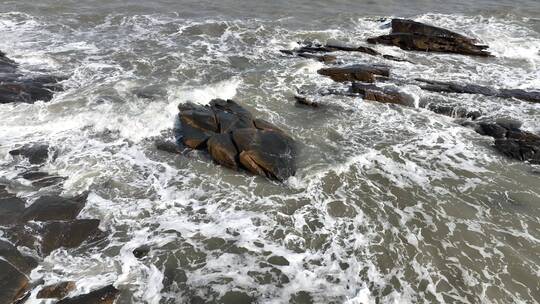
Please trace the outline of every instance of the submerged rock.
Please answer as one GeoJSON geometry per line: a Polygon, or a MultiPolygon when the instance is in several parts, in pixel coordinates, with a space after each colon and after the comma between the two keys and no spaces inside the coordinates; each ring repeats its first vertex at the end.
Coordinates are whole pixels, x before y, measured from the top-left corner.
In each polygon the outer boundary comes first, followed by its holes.
{"type": "Polygon", "coordinates": [[[7,304],[12,303],[23,296],[27,288],[28,284],[28,278],[20,271],[7,261],[0,258],[0,303],[5,303],[7,304]]]}
{"type": "Polygon", "coordinates": [[[36,298],[40,299],[41,298],[54,298],[61,299],[65,297],[70,292],[76,288],[76,283],[72,281],[64,281],[66,282],[61,282],[56,284],[45,286],[39,291],[36,297],[36,298]]]}
{"type": "Polygon", "coordinates": [[[21,156],[27,158],[31,164],[42,164],[48,159],[49,155],[49,146],[45,144],[28,144],[19,148],[9,151],[9,154],[13,156],[21,156]]]}
{"type": "Polygon", "coordinates": [[[405,19],[392,19],[392,30],[390,34],[367,39],[368,43],[392,45],[397,46],[405,50],[412,50],[430,52],[435,52],[454,53],[467,55],[484,56],[491,56],[491,54],[485,50],[487,46],[475,44],[475,40],[445,29],[405,19]]]}
{"type": "Polygon", "coordinates": [[[253,173],[274,179],[283,180],[294,174],[296,170],[295,163],[296,154],[293,140],[277,127],[265,120],[254,118],[252,114],[232,100],[215,99],[210,102],[209,106],[201,106],[190,104],[183,104],[179,106],[180,114],[179,114],[182,124],[182,139],[185,145],[194,149],[207,149],[211,156],[217,163],[233,169],[243,168],[253,173]]]}
{"type": "Polygon", "coordinates": [[[389,77],[390,73],[389,68],[385,66],[371,65],[366,65],[359,64],[342,67],[328,68],[324,68],[317,71],[318,74],[330,77],[333,80],[337,82],[355,81],[366,82],[375,82],[377,76],[389,77]]]}
{"type": "Polygon", "coordinates": [[[112,286],[113,285],[109,285],[93,291],[89,293],[80,295],[74,297],[66,298],[61,300],[56,304],[111,304],[115,301],[119,294],[119,290],[112,286]]]}

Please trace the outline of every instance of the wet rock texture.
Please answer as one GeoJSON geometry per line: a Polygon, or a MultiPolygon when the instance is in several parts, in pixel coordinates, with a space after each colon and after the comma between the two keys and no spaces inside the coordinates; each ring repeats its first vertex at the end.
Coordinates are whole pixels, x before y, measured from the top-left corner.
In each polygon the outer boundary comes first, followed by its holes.
{"type": "Polygon", "coordinates": [[[80,295],[74,297],[66,298],[61,300],[56,304],[111,304],[115,301],[119,294],[119,290],[112,286],[113,285],[109,285],[102,288],[98,289],[86,294],[80,295]]]}
{"type": "Polygon", "coordinates": [[[61,299],[65,297],[70,292],[76,288],[76,286],[75,282],[71,281],[65,281],[67,282],[62,282],[55,284],[46,286],[41,289],[38,293],[36,297],[39,298],[54,298],[61,299]]]}
{"type": "Polygon", "coordinates": [[[430,52],[456,53],[459,54],[481,56],[492,56],[486,49],[489,47],[482,45],[478,45],[475,40],[454,32],[441,28],[405,19],[393,19],[391,22],[392,29],[390,34],[367,39],[368,43],[377,44],[381,44],[397,46],[405,50],[410,50],[430,52]]]}
{"type": "Polygon", "coordinates": [[[18,72],[17,64],[12,60],[7,57],[5,53],[0,52],[0,103],[32,103],[39,100],[46,101],[51,100],[55,92],[62,91],[62,86],[58,83],[64,78],[48,75],[32,76],[24,75],[18,72]]]}
{"type": "Polygon", "coordinates": [[[367,82],[371,83],[375,81],[377,77],[389,77],[390,73],[389,68],[385,66],[357,64],[343,67],[324,68],[317,71],[318,74],[330,77],[333,80],[337,82],[358,81],[363,82],[367,82]]]}
{"type": "Polygon", "coordinates": [[[521,130],[519,123],[506,121],[498,121],[494,123],[483,122],[478,124],[475,129],[479,134],[493,137],[495,141],[494,147],[503,154],[511,158],[522,161],[528,161],[536,164],[540,164],[540,135],[521,130]]]}
{"type": "Polygon", "coordinates": [[[232,169],[243,168],[255,174],[282,181],[295,174],[296,168],[296,150],[294,140],[277,127],[264,120],[255,118],[251,113],[232,100],[215,99],[211,101],[209,106],[201,106],[190,104],[180,104],[179,109],[183,132],[183,141],[186,146],[193,149],[205,149],[217,163],[232,169]]]}

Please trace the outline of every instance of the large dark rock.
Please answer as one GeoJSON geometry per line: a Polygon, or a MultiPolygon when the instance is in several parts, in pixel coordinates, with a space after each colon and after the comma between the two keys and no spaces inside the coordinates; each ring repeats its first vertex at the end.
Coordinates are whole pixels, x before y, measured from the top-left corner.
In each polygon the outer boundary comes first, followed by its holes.
{"type": "Polygon", "coordinates": [[[420,87],[425,90],[430,91],[437,92],[460,93],[471,94],[475,94],[505,98],[514,98],[530,102],[540,103],[540,91],[529,91],[518,89],[501,89],[499,90],[494,88],[472,84],[463,84],[452,82],[448,82],[420,79],[414,79],[421,83],[420,87]]]}
{"type": "Polygon", "coordinates": [[[179,106],[183,140],[187,147],[198,149],[207,149],[211,156],[217,163],[233,169],[244,168],[256,174],[279,180],[283,180],[295,173],[295,164],[294,141],[276,126],[264,120],[256,118],[247,110],[231,100],[214,99],[208,106],[200,106],[192,104],[183,104],[179,106]],[[239,129],[244,131],[238,133],[239,129]]]}
{"type": "Polygon", "coordinates": [[[371,65],[367,65],[357,64],[359,65],[354,65],[342,67],[324,68],[317,71],[318,74],[330,77],[333,80],[337,82],[355,81],[366,82],[375,82],[377,76],[389,77],[389,71],[388,67],[384,66],[371,65]]]}
{"type": "Polygon", "coordinates": [[[25,208],[25,201],[15,196],[15,194],[10,193],[6,190],[6,186],[0,184],[0,226],[15,224],[23,212],[25,208]]]}
{"type": "Polygon", "coordinates": [[[0,258],[0,303],[4,303],[9,304],[20,298],[25,292],[27,288],[28,284],[28,278],[20,271],[7,261],[0,258]]]}
{"type": "Polygon", "coordinates": [[[392,30],[390,34],[367,39],[368,43],[391,45],[397,46],[405,50],[412,50],[430,52],[457,53],[458,54],[482,56],[491,56],[491,54],[485,50],[487,46],[475,44],[475,40],[451,31],[437,27],[424,24],[410,20],[402,19],[392,19],[392,30]]]}
{"type": "Polygon", "coordinates": [[[72,281],[64,281],[66,282],[61,282],[56,284],[45,286],[39,291],[36,297],[36,298],[40,299],[41,298],[54,298],[61,299],[65,297],[70,292],[76,288],[76,283],[72,281]]]}
{"type": "Polygon", "coordinates": [[[56,304],[111,304],[115,301],[119,294],[119,290],[112,286],[113,285],[109,285],[93,291],[87,294],[79,295],[74,297],[66,298],[61,300],[56,304]]]}
{"type": "Polygon", "coordinates": [[[21,156],[27,158],[31,164],[39,164],[43,163],[48,159],[49,153],[49,146],[45,144],[27,144],[19,148],[9,151],[9,154],[13,156],[21,156]]]}
{"type": "Polygon", "coordinates": [[[18,269],[21,273],[29,274],[31,270],[37,266],[37,261],[31,257],[23,255],[14,245],[4,240],[0,240],[0,257],[6,260],[18,269]]]}
{"type": "Polygon", "coordinates": [[[498,121],[494,123],[488,123],[484,122],[477,125],[475,129],[479,134],[495,138],[495,148],[506,156],[517,160],[540,164],[540,135],[534,134],[520,129],[518,124],[506,121],[498,121]]]}
{"type": "Polygon", "coordinates": [[[46,172],[29,170],[29,171],[23,173],[19,176],[31,182],[32,186],[38,188],[42,188],[62,184],[67,178],[62,176],[52,175],[46,172]]]}
{"type": "Polygon", "coordinates": [[[75,200],[57,196],[47,195],[39,198],[31,205],[25,209],[20,219],[20,221],[26,222],[31,220],[38,221],[65,220],[75,219],[85,204],[84,200],[75,200]]]}
{"type": "Polygon", "coordinates": [[[296,170],[295,160],[296,156],[296,152],[295,145],[291,138],[279,132],[267,130],[249,129],[238,129],[233,132],[233,139],[240,152],[240,161],[243,166],[253,173],[265,176],[282,181],[295,174],[296,170]]]}
{"type": "Polygon", "coordinates": [[[393,90],[386,88],[380,88],[375,85],[358,83],[353,83],[351,87],[351,92],[361,94],[365,100],[376,101],[382,103],[389,103],[410,106],[411,101],[404,95],[397,90],[393,90]]]}

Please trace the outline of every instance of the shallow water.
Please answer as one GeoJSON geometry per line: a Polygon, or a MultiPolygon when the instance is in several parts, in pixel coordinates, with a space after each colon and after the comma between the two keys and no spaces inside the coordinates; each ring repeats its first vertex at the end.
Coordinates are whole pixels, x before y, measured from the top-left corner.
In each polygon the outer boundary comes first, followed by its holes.
{"type": "MultiPolygon", "coordinates": [[[[23,168],[6,152],[16,145],[43,140],[58,148],[58,159],[47,163],[45,170],[69,177],[64,186],[66,195],[91,190],[88,202],[80,217],[101,219],[101,228],[111,235],[106,247],[54,251],[31,275],[47,284],[63,280],[75,280],[81,293],[112,282],[123,292],[117,303],[188,303],[196,297],[215,303],[228,291],[243,291],[263,303],[286,303],[293,298],[298,304],[311,297],[314,303],[532,303],[540,301],[540,168],[503,158],[491,146],[493,141],[457,124],[454,119],[420,109],[365,102],[358,98],[327,96],[321,100],[328,106],[319,110],[296,107],[292,97],[297,89],[312,92],[331,87],[343,87],[315,73],[322,63],[283,56],[278,50],[296,46],[296,41],[311,40],[364,44],[365,38],[388,32],[385,19],[393,16],[406,17],[462,32],[489,45],[496,58],[475,58],[456,55],[415,53],[380,45],[375,49],[415,62],[395,62],[362,54],[338,54],[347,63],[384,63],[392,66],[393,77],[404,80],[419,77],[525,89],[540,89],[540,4],[536,1],[373,1],[365,3],[342,1],[219,1],[16,1],[0,3],[0,48],[32,74],[41,69],[68,76],[65,92],[58,93],[50,103],[0,105],[0,177],[11,180],[23,168]],[[297,175],[280,184],[215,165],[201,152],[178,157],[158,151],[153,146],[153,136],[169,135],[177,104],[190,99],[203,104],[216,97],[233,98],[256,114],[278,125],[302,143],[297,175]],[[151,246],[147,259],[137,260],[130,252],[143,243],[151,246]],[[265,262],[273,255],[287,257],[289,266],[270,266],[265,262]]],[[[481,110],[486,120],[510,116],[523,121],[523,129],[539,133],[540,105],[518,101],[481,96],[426,93],[411,85],[403,88],[414,96],[481,110]]]]}

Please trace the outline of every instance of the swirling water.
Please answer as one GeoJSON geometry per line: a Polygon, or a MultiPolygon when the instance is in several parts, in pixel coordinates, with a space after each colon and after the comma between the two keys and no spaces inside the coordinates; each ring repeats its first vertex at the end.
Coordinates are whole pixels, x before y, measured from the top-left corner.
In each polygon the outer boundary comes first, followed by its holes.
{"type": "MultiPolygon", "coordinates": [[[[532,303],[540,301],[540,176],[536,167],[504,158],[491,147],[493,141],[459,125],[454,120],[425,110],[367,102],[359,98],[328,96],[321,99],[327,107],[317,110],[296,107],[292,98],[297,89],[313,92],[330,87],[342,87],[316,73],[323,63],[283,56],[278,50],[293,47],[301,40],[335,41],[364,44],[365,38],[386,32],[385,19],[393,16],[406,17],[462,32],[488,44],[496,58],[474,58],[455,55],[414,53],[382,45],[374,48],[414,62],[395,62],[362,54],[338,54],[344,62],[390,64],[395,79],[425,78],[460,81],[502,87],[540,89],[540,5],[535,1],[479,1],[463,3],[455,1],[386,1],[358,3],[343,1],[212,2],[198,1],[35,1],[22,0],[0,3],[0,48],[31,74],[43,69],[67,76],[64,90],[48,103],[5,105],[0,106],[0,176],[12,180],[23,168],[6,151],[20,144],[45,141],[58,149],[58,157],[46,163],[46,170],[68,177],[63,188],[66,194],[90,190],[88,202],[80,217],[99,218],[110,239],[105,247],[53,251],[31,275],[47,284],[69,279],[77,281],[81,293],[111,282],[123,292],[117,303],[188,303],[197,297],[215,303],[228,291],[243,291],[262,303],[302,303],[310,297],[314,303],[532,303]],[[215,165],[203,153],[193,152],[186,156],[165,154],[153,148],[153,137],[169,134],[177,104],[189,100],[204,103],[215,97],[232,98],[286,130],[302,144],[297,175],[280,184],[215,165]],[[148,257],[138,261],[131,251],[143,243],[151,247],[148,257]],[[288,258],[289,266],[270,266],[265,262],[272,254],[288,258]]],[[[405,87],[412,95],[481,110],[486,118],[513,117],[522,121],[524,130],[540,133],[540,105],[484,96],[425,93],[413,85],[405,87]]]]}

